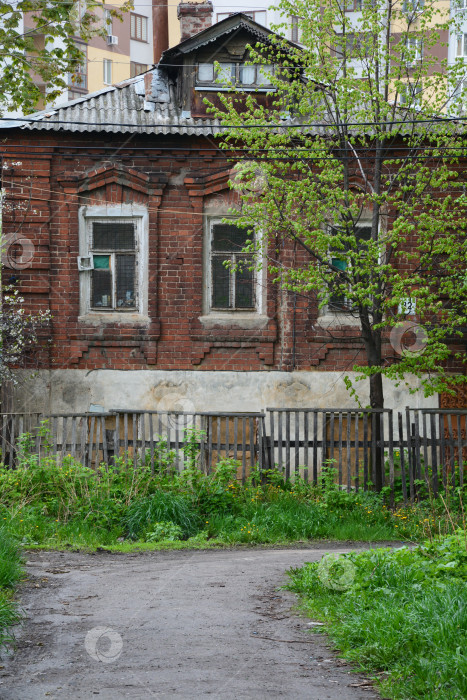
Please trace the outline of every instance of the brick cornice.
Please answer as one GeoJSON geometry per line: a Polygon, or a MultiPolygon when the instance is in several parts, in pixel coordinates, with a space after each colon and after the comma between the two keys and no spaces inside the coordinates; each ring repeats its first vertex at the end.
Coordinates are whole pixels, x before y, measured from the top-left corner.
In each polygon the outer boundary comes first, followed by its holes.
{"type": "Polygon", "coordinates": [[[105,165],[82,174],[70,173],[66,173],[58,177],[57,180],[66,191],[71,191],[80,194],[104,187],[108,185],[117,184],[141,193],[147,196],[151,196],[153,205],[158,206],[167,182],[166,178],[159,178],[157,182],[144,172],[116,163],[115,164],[105,165]]]}

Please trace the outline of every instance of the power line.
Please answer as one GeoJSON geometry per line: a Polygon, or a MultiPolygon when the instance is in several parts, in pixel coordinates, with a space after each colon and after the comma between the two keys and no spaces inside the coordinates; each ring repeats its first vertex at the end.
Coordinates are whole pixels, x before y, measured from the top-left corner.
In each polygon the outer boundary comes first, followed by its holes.
{"type": "MultiPolygon", "coordinates": [[[[310,152],[310,158],[320,157],[319,151],[311,153],[311,148],[296,146],[283,146],[264,148],[250,148],[243,146],[232,146],[230,151],[219,148],[199,147],[195,148],[187,147],[141,146],[112,144],[95,146],[89,145],[80,146],[80,145],[67,146],[53,144],[45,155],[60,155],[64,157],[87,154],[91,151],[97,151],[96,156],[103,157],[102,151],[117,151],[120,157],[125,150],[132,153],[121,156],[128,158],[134,152],[160,152],[179,153],[175,158],[181,158],[187,153],[203,154],[210,153],[222,154],[229,158],[239,153],[255,155],[265,153],[283,153],[292,156],[310,152]]],[[[388,145],[383,147],[383,151],[397,153],[404,159],[404,151],[411,152],[436,150],[436,152],[451,151],[463,151],[467,149],[467,145],[425,146],[388,145]]],[[[44,146],[37,146],[33,144],[16,144],[8,143],[3,148],[10,149],[22,149],[11,154],[0,150],[0,154],[5,158],[10,158],[20,154],[30,155],[29,149],[34,153],[34,149],[40,149],[39,155],[44,154],[44,146]]],[[[366,157],[366,152],[377,149],[376,145],[369,144],[361,154],[354,146],[354,151],[358,157],[366,157]]],[[[333,146],[332,153],[351,152],[349,148],[333,146]]],[[[331,148],[324,149],[320,153],[328,154],[331,148]]],[[[438,157],[432,153],[424,157],[438,157]]],[[[81,134],[87,132],[77,132],[81,134]]]]}
{"type": "MultiPolygon", "coordinates": [[[[10,198],[4,197],[10,201],[43,201],[57,203],[61,205],[66,205],[70,204],[70,199],[55,199],[50,197],[51,194],[63,196],[63,192],[52,189],[30,185],[28,190],[37,190],[41,193],[38,195],[31,194],[21,199],[14,196],[10,198]],[[39,196],[47,198],[40,200],[39,196]]],[[[212,213],[197,212],[193,212],[191,208],[183,210],[168,209],[162,206],[156,207],[147,206],[148,212],[154,212],[162,215],[166,213],[175,214],[179,214],[185,216],[190,216],[194,215],[204,217],[212,217],[212,213]]],[[[123,203],[117,202],[110,200],[99,200],[99,205],[110,206],[118,206],[123,203]]],[[[93,194],[84,194],[77,192],[75,196],[77,204],[79,199],[83,200],[84,205],[87,199],[93,194]]],[[[18,188],[25,189],[25,183],[17,183],[11,182],[5,184],[5,187],[18,188]]],[[[226,188],[225,192],[232,198],[228,204],[235,204],[235,197],[233,191],[226,188]]],[[[459,210],[454,209],[448,209],[446,213],[454,213],[459,210]]],[[[451,193],[449,191],[444,194],[447,196],[451,193]]],[[[44,222],[44,225],[50,222],[44,222]]]]}

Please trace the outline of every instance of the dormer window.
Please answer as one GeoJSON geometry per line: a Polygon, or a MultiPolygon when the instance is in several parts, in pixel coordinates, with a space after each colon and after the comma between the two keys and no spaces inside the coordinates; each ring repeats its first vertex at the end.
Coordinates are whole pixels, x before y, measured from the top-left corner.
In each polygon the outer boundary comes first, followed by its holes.
{"type": "Polygon", "coordinates": [[[271,88],[274,69],[274,65],[248,65],[244,63],[236,62],[219,62],[218,64],[208,63],[199,63],[197,73],[197,86],[201,88],[205,86],[211,88],[222,89],[222,86],[228,86],[232,84],[246,89],[271,88]]]}

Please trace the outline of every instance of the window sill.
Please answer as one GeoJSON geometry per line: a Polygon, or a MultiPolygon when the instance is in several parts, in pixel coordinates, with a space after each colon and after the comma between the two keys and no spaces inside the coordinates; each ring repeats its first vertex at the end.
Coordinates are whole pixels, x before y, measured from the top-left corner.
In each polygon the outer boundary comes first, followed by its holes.
{"type": "Polygon", "coordinates": [[[131,325],[136,325],[147,326],[150,322],[150,318],[146,315],[135,312],[89,312],[78,317],[78,323],[89,325],[99,326],[108,324],[131,325]]]}
{"type": "Polygon", "coordinates": [[[258,314],[254,312],[237,312],[216,313],[212,313],[199,317],[199,321],[204,328],[209,329],[217,327],[249,329],[260,329],[266,327],[269,320],[267,316],[258,314]]]}

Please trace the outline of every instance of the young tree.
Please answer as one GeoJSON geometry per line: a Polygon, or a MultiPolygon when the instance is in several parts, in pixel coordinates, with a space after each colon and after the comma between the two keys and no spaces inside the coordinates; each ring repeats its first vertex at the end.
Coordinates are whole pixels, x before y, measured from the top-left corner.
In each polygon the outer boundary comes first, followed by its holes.
{"type": "MultiPolygon", "coordinates": [[[[298,293],[317,295],[320,309],[329,311],[334,319],[328,332],[337,325],[354,326],[365,350],[353,370],[369,381],[371,408],[384,407],[383,376],[399,382],[415,374],[428,396],[464,380],[465,353],[451,345],[465,332],[467,291],[465,268],[467,209],[465,163],[464,122],[450,118],[463,100],[464,61],[451,65],[438,57],[442,38],[455,23],[436,1],[346,0],[280,0],[283,15],[299,17],[302,47],[271,37],[270,44],[251,47],[251,63],[276,65],[267,107],[250,94],[240,96],[219,93],[224,107],[210,110],[231,127],[220,134],[221,147],[239,155],[231,186],[239,191],[242,202],[240,223],[256,233],[249,246],[261,266],[265,259],[275,281],[298,293]],[[289,265],[281,252],[289,241],[303,251],[299,264],[289,265]],[[410,348],[403,332],[414,331],[415,343],[410,348]]],[[[347,379],[347,386],[355,395],[355,386],[347,379]]],[[[241,86],[231,86],[233,93],[241,92],[241,86]]]]}
{"type": "MultiPolygon", "coordinates": [[[[33,111],[44,95],[37,83],[46,85],[46,101],[53,102],[67,86],[67,73],[78,74],[84,58],[76,39],[89,40],[93,35],[105,35],[103,19],[104,0],[78,0],[74,1],[52,0],[9,0],[0,2],[0,117],[9,110],[20,109],[26,114],[33,111]]],[[[116,16],[130,8],[130,2],[125,2],[121,9],[111,11],[116,16]]]]}
{"type": "Polygon", "coordinates": [[[17,384],[17,377],[13,368],[20,366],[25,366],[29,357],[33,363],[32,357],[38,346],[40,329],[47,328],[50,318],[50,314],[46,312],[35,315],[25,313],[23,306],[25,300],[20,295],[17,290],[11,287],[7,287],[2,294],[0,313],[0,388],[6,383],[17,384]]]}
{"type": "MultiPolygon", "coordinates": [[[[5,203],[2,190],[0,190],[0,346],[0,404],[4,396],[4,386],[17,384],[17,377],[13,368],[27,364],[28,357],[31,361],[39,344],[39,337],[41,329],[47,329],[51,318],[49,311],[43,311],[36,314],[26,313],[23,307],[24,299],[12,283],[15,279],[14,271],[28,267],[34,253],[32,243],[27,239],[21,236],[2,236],[2,219],[5,211],[11,211],[13,205],[9,202],[5,203]]],[[[3,170],[22,163],[12,161],[3,164],[3,170]]]]}

